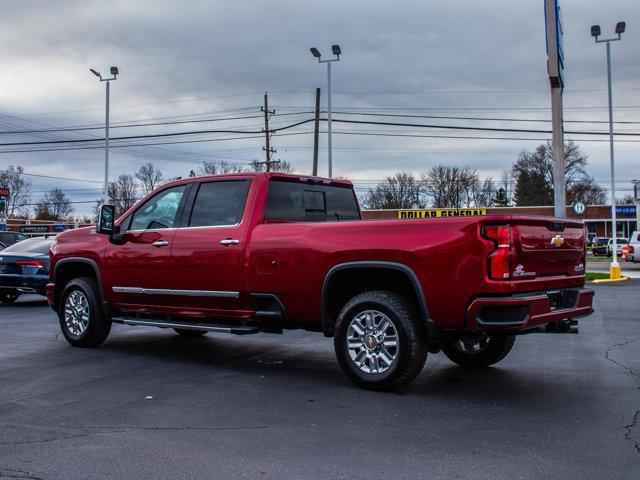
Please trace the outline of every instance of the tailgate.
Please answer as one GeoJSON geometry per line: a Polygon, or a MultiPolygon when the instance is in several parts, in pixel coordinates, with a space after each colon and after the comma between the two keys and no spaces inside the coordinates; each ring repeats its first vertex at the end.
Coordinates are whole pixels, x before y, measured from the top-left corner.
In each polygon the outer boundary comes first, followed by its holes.
{"type": "Polygon", "coordinates": [[[531,218],[515,218],[512,227],[513,242],[512,259],[512,276],[514,280],[559,275],[572,276],[584,275],[586,238],[584,224],[578,221],[556,218],[531,218]]]}

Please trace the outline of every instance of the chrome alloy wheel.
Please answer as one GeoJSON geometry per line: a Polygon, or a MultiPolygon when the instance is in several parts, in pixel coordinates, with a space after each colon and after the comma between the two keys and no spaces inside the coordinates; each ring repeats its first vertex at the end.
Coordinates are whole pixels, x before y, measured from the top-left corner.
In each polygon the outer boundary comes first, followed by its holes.
{"type": "Polygon", "coordinates": [[[74,290],[66,299],[64,310],[64,316],[65,324],[69,333],[75,336],[81,336],[88,327],[89,319],[89,304],[85,295],[80,290],[74,290]]]}
{"type": "Polygon", "coordinates": [[[351,321],[347,331],[347,346],[350,357],[359,370],[368,374],[381,374],[388,370],[397,359],[399,350],[399,340],[397,331],[394,325],[387,315],[377,310],[367,310],[357,314],[351,321]]]}
{"type": "Polygon", "coordinates": [[[476,354],[481,352],[489,345],[490,339],[487,335],[477,336],[469,336],[461,335],[454,343],[453,341],[453,346],[458,350],[466,354],[476,354]]]}

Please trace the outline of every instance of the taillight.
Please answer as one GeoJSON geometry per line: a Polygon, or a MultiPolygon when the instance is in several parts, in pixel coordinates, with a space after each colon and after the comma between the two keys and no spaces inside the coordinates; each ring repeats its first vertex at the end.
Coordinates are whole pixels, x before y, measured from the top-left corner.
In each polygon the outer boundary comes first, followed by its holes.
{"type": "Polygon", "coordinates": [[[634,247],[632,246],[628,246],[628,253],[632,254],[636,253],[634,251],[634,247]]]}
{"type": "Polygon", "coordinates": [[[40,270],[46,270],[46,266],[43,261],[35,260],[19,260],[14,263],[22,267],[23,274],[28,275],[36,274],[40,270]]]}
{"type": "Polygon", "coordinates": [[[511,252],[512,240],[511,227],[507,225],[492,225],[484,227],[483,237],[494,241],[496,247],[492,253],[488,256],[489,272],[489,277],[498,280],[509,279],[511,270],[511,252]]]}

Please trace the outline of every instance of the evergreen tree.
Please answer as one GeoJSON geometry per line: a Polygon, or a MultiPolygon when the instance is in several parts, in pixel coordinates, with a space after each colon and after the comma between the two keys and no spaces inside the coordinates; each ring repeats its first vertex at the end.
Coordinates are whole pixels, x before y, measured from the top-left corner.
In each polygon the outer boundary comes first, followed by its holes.
{"type": "Polygon", "coordinates": [[[492,205],[494,206],[501,207],[505,207],[509,206],[509,204],[507,196],[505,189],[501,187],[501,188],[496,189],[494,198],[492,200],[492,205]]]}

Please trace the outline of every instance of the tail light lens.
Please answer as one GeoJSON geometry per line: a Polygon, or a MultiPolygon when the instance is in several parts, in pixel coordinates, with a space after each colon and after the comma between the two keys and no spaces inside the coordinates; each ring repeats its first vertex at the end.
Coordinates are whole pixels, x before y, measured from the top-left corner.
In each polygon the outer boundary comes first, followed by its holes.
{"type": "Polygon", "coordinates": [[[511,270],[511,256],[512,238],[511,227],[507,225],[493,225],[484,227],[483,236],[488,239],[493,240],[495,244],[495,250],[488,256],[489,273],[489,277],[493,279],[500,280],[509,279],[511,270]]]}
{"type": "Polygon", "coordinates": [[[634,247],[632,246],[628,246],[628,253],[632,254],[636,253],[634,251],[634,247]]]}
{"type": "Polygon", "coordinates": [[[16,261],[15,264],[22,267],[23,274],[27,275],[31,275],[36,274],[40,270],[46,270],[46,266],[44,262],[39,260],[25,260],[23,261],[16,261]]]}

